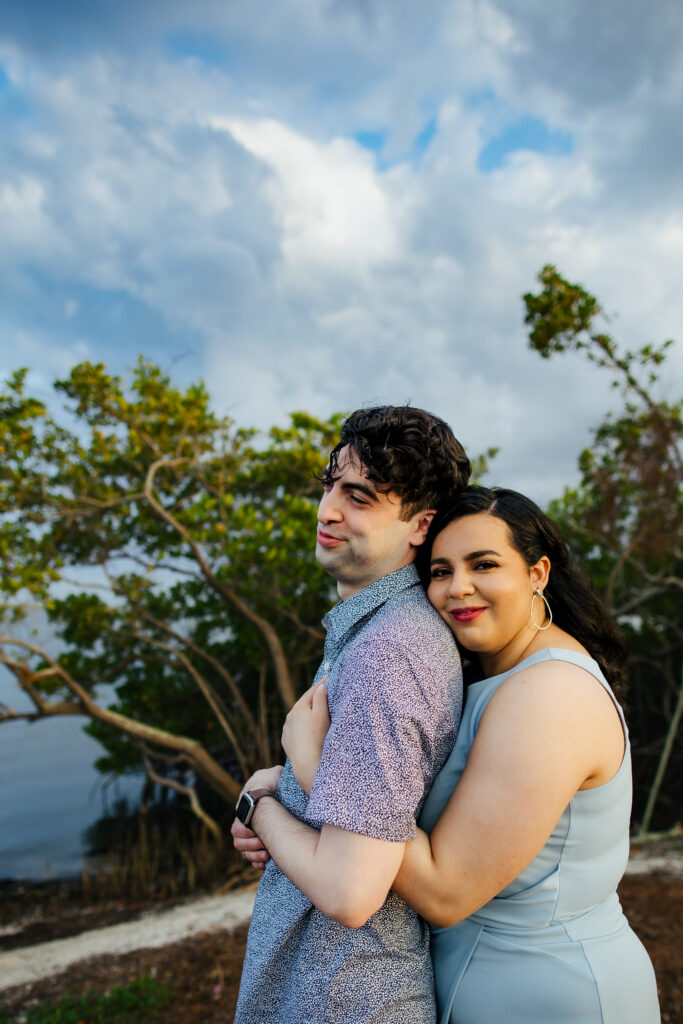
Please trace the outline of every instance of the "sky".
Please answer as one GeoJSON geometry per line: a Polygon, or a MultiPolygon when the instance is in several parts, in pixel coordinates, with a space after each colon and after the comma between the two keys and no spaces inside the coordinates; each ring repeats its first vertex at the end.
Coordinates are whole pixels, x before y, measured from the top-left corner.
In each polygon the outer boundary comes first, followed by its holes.
{"type": "MultiPolygon", "coordinates": [[[[0,375],[28,365],[33,391],[47,399],[53,381],[85,358],[124,375],[142,353],[182,384],[204,378],[217,408],[241,425],[266,429],[300,408],[322,417],[368,404],[412,402],[445,417],[473,455],[497,445],[489,481],[523,490],[542,504],[577,480],[576,458],[616,397],[607,375],[575,355],[544,361],[527,348],[521,299],[547,261],[600,298],[615,338],[632,347],[683,335],[683,7],[678,0],[620,0],[280,0],[258,5],[226,0],[0,0],[0,375]]],[[[683,378],[683,349],[674,346],[659,393],[675,399],[683,378]]]]}

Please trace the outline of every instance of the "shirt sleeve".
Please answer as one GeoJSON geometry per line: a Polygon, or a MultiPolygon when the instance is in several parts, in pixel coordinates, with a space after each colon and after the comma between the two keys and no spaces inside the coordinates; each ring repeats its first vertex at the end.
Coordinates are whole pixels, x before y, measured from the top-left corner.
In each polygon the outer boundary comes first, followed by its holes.
{"type": "Polygon", "coordinates": [[[305,816],[317,825],[330,824],[371,837],[392,841],[408,841],[414,837],[416,829],[415,818],[424,796],[433,739],[435,711],[419,678],[426,668],[394,641],[384,646],[374,640],[351,650],[340,665],[338,686],[331,708],[331,722],[305,816]]]}

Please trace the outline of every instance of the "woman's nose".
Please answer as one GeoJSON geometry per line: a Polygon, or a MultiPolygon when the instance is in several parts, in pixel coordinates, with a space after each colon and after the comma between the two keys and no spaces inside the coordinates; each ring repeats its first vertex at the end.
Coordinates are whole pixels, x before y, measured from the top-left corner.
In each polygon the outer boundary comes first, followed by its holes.
{"type": "Polygon", "coordinates": [[[460,598],[474,592],[474,586],[469,572],[462,570],[454,570],[450,578],[448,592],[449,596],[456,598],[460,598]]]}

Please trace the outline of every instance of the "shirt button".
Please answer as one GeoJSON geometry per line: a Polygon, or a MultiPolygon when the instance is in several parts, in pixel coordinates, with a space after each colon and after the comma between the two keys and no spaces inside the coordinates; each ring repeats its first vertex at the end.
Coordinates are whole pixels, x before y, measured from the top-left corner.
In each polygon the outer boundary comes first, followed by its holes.
{"type": "Polygon", "coordinates": [[[322,665],[323,672],[328,673],[330,668],[330,662],[331,661],[327,660],[322,665]]]}

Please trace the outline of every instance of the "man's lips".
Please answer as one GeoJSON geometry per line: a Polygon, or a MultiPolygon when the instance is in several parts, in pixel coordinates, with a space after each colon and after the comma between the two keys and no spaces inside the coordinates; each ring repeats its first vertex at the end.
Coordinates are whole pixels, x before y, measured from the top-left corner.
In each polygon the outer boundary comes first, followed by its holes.
{"type": "Polygon", "coordinates": [[[477,607],[457,608],[451,610],[449,614],[458,622],[463,623],[471,622],[478,618],[487,608],[483,606],[477,607]]]}
{"type": "Polygon", "coordinates": [[[318,531],[317,536],[317,543],[324,547],[333,547],[343,542],[341,538],[335,537],[322,531],[318,531]]]}

